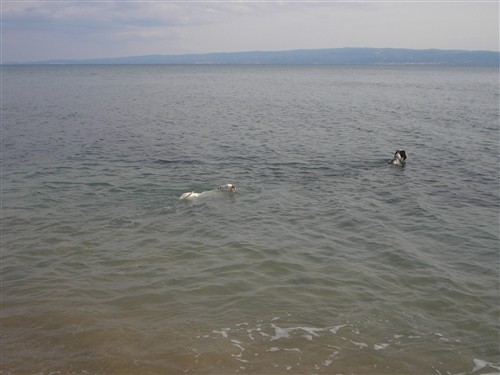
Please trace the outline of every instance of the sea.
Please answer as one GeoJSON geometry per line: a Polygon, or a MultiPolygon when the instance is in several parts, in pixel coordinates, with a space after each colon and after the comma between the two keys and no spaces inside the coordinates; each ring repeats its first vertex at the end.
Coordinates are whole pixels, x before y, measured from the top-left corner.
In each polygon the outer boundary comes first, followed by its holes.
{"type": "Polygon", "coordinates": [[[1,67],[1,374],[432,374],[441,375],[500,373],[499,272],[499,67],[383,66],[210,65],[35,65],[1,67]],[[185,192],[208,192],[227,182],[236,185],[236,194],[204,194],[190,201],[178,199],[185,192]],[[407,152],[406,166],[387,163],[399,148],[407,152]]]}

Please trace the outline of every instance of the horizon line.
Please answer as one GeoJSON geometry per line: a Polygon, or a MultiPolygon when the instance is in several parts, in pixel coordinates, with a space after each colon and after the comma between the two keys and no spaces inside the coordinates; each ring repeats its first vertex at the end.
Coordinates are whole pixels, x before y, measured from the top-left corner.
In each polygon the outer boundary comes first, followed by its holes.
{"type": "MultiPolygon", "coordinates": [[[[113,57],[95,57],[73,58],[53,58],[38,60],[32,60],[0,62],[0,65],[24,65],[48,63],[53,62],[83,62],[91,60],[115,60],[133,58],[162,57],[175,57],[198,56],[208,55],[229,54],[233,54],[270,53],[283,53],[307,51],[347,50],[393,50],[416,51],[456,52],[477,53],[500,53],[500,50],[471,49],[457,49],[435,48],[418,48],[396,47],[328,47],[326,48],[303,48],[276,50],[254,50],[232,51],[197,52],[170,54],[164,54],[158,53],[139,55],[125,55],[113,57]]],[[[52,0],[56,2],[61,0],[52,0]]]]}

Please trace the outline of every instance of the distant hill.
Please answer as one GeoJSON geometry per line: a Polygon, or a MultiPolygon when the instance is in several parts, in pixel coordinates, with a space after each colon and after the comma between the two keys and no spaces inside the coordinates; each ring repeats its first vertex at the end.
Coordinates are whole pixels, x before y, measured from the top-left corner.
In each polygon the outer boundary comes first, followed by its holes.
{"type": "Polygon", "coordinates": [[[293,64],[342,65],[387,65],[396,64],[464,66],[498,66],[500,53],[492,51],[440,50],[434,49],[424,50],[381,48],[336,48],[332,49],[312,49],[266,52],[262,51],[172,55],[156,55],[113,58],[100,58],[77,60],[52,60],[20,63],[23,64],[293,64]]]}

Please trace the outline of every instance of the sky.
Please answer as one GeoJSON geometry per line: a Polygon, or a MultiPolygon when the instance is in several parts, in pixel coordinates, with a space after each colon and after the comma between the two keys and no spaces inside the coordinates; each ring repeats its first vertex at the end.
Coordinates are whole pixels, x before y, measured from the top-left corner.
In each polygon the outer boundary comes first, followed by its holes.
{"type": "Polygon", "coordinates": [[[363,1],[313,0],[293,0],[272,1],[264,0],[172,0],[168,1],[154,0],[131,1],[127,0],[1,0],[1,63],[58,59],[71,59],[220,52],[263,51],[275,51],[299,49],[358,47],[427,49],[499,50],[499,1],[405,0],[363,1]]]}

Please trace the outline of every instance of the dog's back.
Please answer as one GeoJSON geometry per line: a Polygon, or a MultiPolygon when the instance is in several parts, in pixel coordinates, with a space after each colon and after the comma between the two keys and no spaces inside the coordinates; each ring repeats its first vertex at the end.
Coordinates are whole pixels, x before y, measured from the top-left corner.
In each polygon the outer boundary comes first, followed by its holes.
{"type": "Polygon", "coordinates": [[[236,189],[235,185],[231,184],[225,184],[227,185],[223,185],[219,186],[215,189],[199,193],[193,192],[187,192],[182,194],[179,198],[181,200],[192,200],[199,197],[206,197],[211,196],[220,192],[229,193],[236,193],[236,189]]]}

